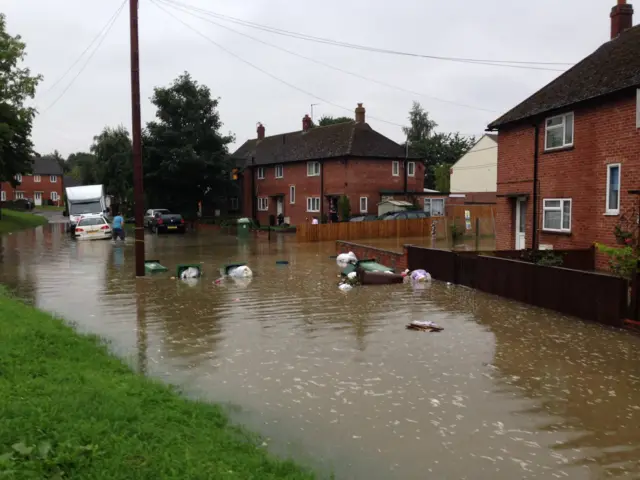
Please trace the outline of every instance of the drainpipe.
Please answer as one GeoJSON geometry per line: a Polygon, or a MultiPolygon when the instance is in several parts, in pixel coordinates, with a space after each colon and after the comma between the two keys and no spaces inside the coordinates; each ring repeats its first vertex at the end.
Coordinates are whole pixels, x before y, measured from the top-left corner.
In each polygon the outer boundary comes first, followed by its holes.
{"type": "Polygon", "coordinates": [[[251,219],[257,219],[256,210],[256,201],[257,203],[255,184],[255,157],[252,157],[251,160],[252,165],[251,170],[251,219]]]}
{"type": "Polygon", "coordinates": [[[534,126],[534,166],[533,177],[533,221],[532,244],[532,250],[538,250],[539,243],[538,226],[538,171],[539,155],[539,125],[537,122],[534,126]]]}
{"type": "Polygon", "coordinates": [[[409,142],[409,138],[407,136],[406,145],[404,163],[404,193],[405,201],[407,200],[408,178],[408,172],[407,168],[408,164],[409,142]]]}
{"type": "Polygon", "coordinates": [[[320,216],[319,223],[322,223],[322,221],[324,210],[324,162],[322,159],[320,162],[321,168],[320,189],[321,190],[320,195],[320,216]]]}

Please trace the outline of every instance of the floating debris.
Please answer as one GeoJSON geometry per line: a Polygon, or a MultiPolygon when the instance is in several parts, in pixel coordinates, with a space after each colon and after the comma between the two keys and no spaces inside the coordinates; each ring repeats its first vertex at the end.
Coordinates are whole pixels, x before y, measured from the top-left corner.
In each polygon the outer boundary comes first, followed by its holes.
{"type": "Polygon", "coordinates": [[[439,332],[444,329],[433,322],[429,321],[413,321],[405,326],[407,329],[416,330],[426,332],[439,332]]]}

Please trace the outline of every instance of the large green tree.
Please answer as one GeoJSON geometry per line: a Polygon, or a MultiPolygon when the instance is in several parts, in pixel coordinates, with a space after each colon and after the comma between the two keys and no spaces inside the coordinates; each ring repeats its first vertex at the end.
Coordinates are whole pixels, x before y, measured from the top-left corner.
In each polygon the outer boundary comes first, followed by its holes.
{"type": "Polygon", "coordinates": [[[319,121],[318,126],[326,126],[344,123],[353,123],[355,119],[348,117],[342,117],[322,116],[319,121]]]}
{"type": "Polygon", "coordinates": [[[451,167],[455,162],[472,148],[476,141],[474,137],[463,136],[457,132],[451,133],[436,132],[437,124],[429,115],[418,102],[414,102],[409,115],[410,126],[402,128],[409,143],[411,154],[424,159],[425,163],[425,187],[441,191],[448,192],[450,188],[449,173],[451,167]]]}
{"type": "Polygon", "coordinates": [[[97,164],[95,155],[87,152],[77,152],[70,154],[65,163],[66,167],[69,172],[69,175],[79,181],[83,185],[90,185],[99,183],[97,172],[97,164]]]}
{"type": "Polygon", "coordinates": [[[33,164],[33,144],[31,140],[32,123],[36,112],[34,108],[26,105],[27,100],[33,98],[37,85],[42,77],[37,75],[32,75],[29,68],[21,66],[26,54],[26,46],[19,35],[11,36],[6,29],[6,16],[0,13],[0,182],[9,181],[15,186],[15,175],[30,172],[33,164]]]}
{"type": "Polygon", "coordinates": [[[156,115],[157,120],[147,124],[144,136],[145,166],[145,191],[151,203],[180,210],[188,214],[195,213],[197,202],[209,197],[220,196],[231,189],[233,184],[230,177],[231,166],[228,162],[228,145],[234,140],[231,135],[220,134],[222,123],[217,109],[219,100],[212,97],[209,88],[196,82],[186,71],[168,87],[155,89],[152,100],[157,109],[156,115]]]}
{"type": "Polygon", "coordinates": [[[106,193],[113,196],[116,204],[126,203],[132,199],[133,176],[132,163],[132,146],[128,131],[122,125],[115,128],[105,127],[101,133],[94,137],[90,151],[95,157],[95,173],[97,181],[104,186],[106,193]]]}

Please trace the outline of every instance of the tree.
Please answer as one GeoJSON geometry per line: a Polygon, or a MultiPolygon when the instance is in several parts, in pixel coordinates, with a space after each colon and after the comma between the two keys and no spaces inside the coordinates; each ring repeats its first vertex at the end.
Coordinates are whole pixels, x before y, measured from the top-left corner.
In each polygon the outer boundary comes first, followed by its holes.
{"type": "Polygon", "coordinates": [[[342,195],[338,201],[338,210],[343,221],[348,221],[351,216],[351,207],[349,197],[342,195]]]}
{"type": "Polygon", "coordinates": [[[319,121],[318,126],[322,127],[327,126],[344,123],[352,123],[355,121],[349,117],[341,117],[323,116],[319,121]]]}
{"type": "Polygon", "coordinates": [[[132,156],[132,144],[127,130],[122,125],[115,128],[105,127],[101,133],[94,137],[90,151],[95,157],[95,165],[94,172],[97,182],[104,186],[106,193],[113,196],[116,204],[124,203],[132,199],[133,179],[132,156]]]}
{"type": "Polygon", "coordinates": [[[423,108],[420,103],[414,101],[411,109],[409,113],[409,117],[410,127],[403,127],[403,130],[410,144],[415,147],[419,147],[424,142],[430,138],[433,134],[435,129],[438,125],[437,123],[429,118],[429,114],[423,108]]]}
{"type": "Polygon", "coordinates": [[[65,163],[65,164],[70,176],[79,181],[83,185],[90,185],[99,183],[97,176],[97,168],[96,157],[92,153],[84,152],[77,152],[69,155],[65,163]]]}
{"type": "Polygon", "coordinates": [[[219,130],[223,126],[217,109],[219,100],[212,98],[208,87],[200,85],[186,71],[168,87],[155,89],[151,100],[157,109],[156,116],[158,120],[147,124],[144,136],[145,158],[145,190],[150,201],[192,213],[196,211],[198,202],[208,197],[221,195],[235,187],[230,175],[231,166],[228,160],[228,144],[234,140],[231,135],[222,135],[219,130]]]}
{"type": "Polygon", "coordinates": [[[19,66],[26,56],[26,46],[19,35],[11,36],[6,30],[6,16],[0,13],[0,182],[7,181],[16,187],[15,174],[29,173],[32,169],[33,161],[33,144],[31,140],[32,125],[36,110],[26,105],[26,101],[34,97],[36,88],[42,77],[38,75],[32,76],[29,68],[19,66]]]}

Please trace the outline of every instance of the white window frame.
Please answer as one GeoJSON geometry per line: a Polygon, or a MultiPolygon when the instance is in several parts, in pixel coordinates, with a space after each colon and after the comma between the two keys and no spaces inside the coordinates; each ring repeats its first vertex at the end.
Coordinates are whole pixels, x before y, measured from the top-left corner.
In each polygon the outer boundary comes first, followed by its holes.
{"type": "Polygon", "coordinates": [[[413,161],[407,163],[407,175],[410,177],[415,177],[416,170],[416,166],[415,162],[411,162],[413,161]]]}
{"type": "Polygon", "coordinates": [[[637,90],[636,109],[636,128],[640,130],[640,88],[638,89],[637,90]]]}
{"type": "Polygon", "coordinates": [[[309,177],[320,176],[321,170],[320,162],[314,161],[311,161],[307,162],[307,176],[309,177]]]}
{"type": "Polygon", "coordinates": [[[275,166],[275,178],[278,179],[282,179],[284,175],[284,168],[282,164],[279,164],[275,166]]]}
{"type": "Polygon", "coordinates": [[[34,175],[34,183],[41,183],[41,176],[39,175],[34,175]]]}
{"type": "Polygon", "coordinates": [[[429,216],[429,217],[433,217],[433,202],[435,201],[440,202],[441,200],[442,204],[442,215],[438,215],[438,217],[447,215],[446,214],[446,199],[444,198],[434,198],[428,197],[430,198],[424,198],[424,202],[423,211],[428,212],[429,216]],[[429,205],[429,209],[426,208],[427,204],[429,205]]]}
{"type": "Polygon", "coordinates": [[[543,210],[542,227],[543,231],[548,232],[569,233],[571,232],[572,216],[572,198],[544,198],[543,201],[543,210]],[[560,229],[556,229],[550,228],[545,227],[545,219],[547,211],[560,211],[561,214],[560,219],[560,229]],[[565,202],[569,202],[570,206],[569,211],[569,227],[567,228],[563,227],[564,223],[564,206],[565,202]],[[560,207],[547,207],[547,202],[555,202],[560,201],[560,207]]]}
{"type": "Polygon", "coordinates": [[[368,197],[360,197],[359,201],[360,213],[364,213],[364,214],[368,213],[368,197]],[[364,202],[364,210],[363,207],[363,200],[364,202]]]}
{"type": "Polygon", "coordinates": [[[320,212],[320,197],[307,197],[307,212],[311,213],[315,213],[320,212]],[[318,202],[317,203],[317,207],[316,209],[314,203],[318,202]]]}
{"type": "Polygon", "coordinates": [[[295,185],[290,185],[289,188],[289,194],[290,204],[295,204],[296,200],[296,190],[295,185]]]}
{"type": "Polygon", "coordinates": [[[58,200],[58,193],[56,191],[52,191],[50,194],[50,197],[51,201],[57,202],[58,200]]]}
{"type": "Polygon", "coordinates": [[[392,176],[399,176],[400,174],[400,162],[398,161],[393,161],[392,164],[392,176]]]}
{"type": "Polygon", "coordinates": [[[17,200],[24,199],[24,192],[22,191],[15,191],[14,196],[14,200],[17,200]]]}
{"type": "Polygon", "coordinates": [[[621,191],[621,163],[616,163],[607,165],[606,194],[606,198],[605,215],[617,215],[620,213],[621,191]],[[613,209],[609,209],[610,189],[610,173],[612,168],[618,168],[618,195],[617,208],[613,209]]]}
{"type": "Polygon", "coordinates": [[[264,179],[265,177],[265,168],[263,167],[258,167],[257,172],[257,179],[260,180],[264,179]]]}
{"type": "Polygon", "coordinates": [[[14,178],[15,178],[16,182],[21,183],[22,183],[22,175],[20,174],[16,174],[14,178]]]}
{"type": "Polygon", "coordinates": [[[50,183],[57,183],[57,176],[55,175],[50,175],[50,183]]]}
{"type": "Polygon", "coordinates": [[[269,198],[267,197],[258,197],[258,211],[268,211],[269,207],[269,198]]]}
{"type": "Polygon", "coordinates": [[[545,141],[544,150],[549,151],[558,150],[574,146],[575,137],[574,139],[575,131],[575,116],[573,112],[568,112],[563,114],[545,118],[545,141]],[[550,130],[562,130],[562,145],[550,147],[548,144],[549,138],[548,134],[550,130]],[[567,142],[567,136],[566,125],[568,116],[572,118],[571,127],[571,141],[567,142]],[[561,124],[549,127],[548,122],[559,118],[563,119],[561,124]]]}
{"type": "Polygon", "coordinates": [[[6,195],[6,191],[2,190],[0,193],[0,201],[5,202],[7,197],[6,195]]]}
{"type": "Polygon", "coordinates": [[[233,211],[237,211],[239,208],[239,202],[238,197],[230,197],[230,210],[233,211]]]}

